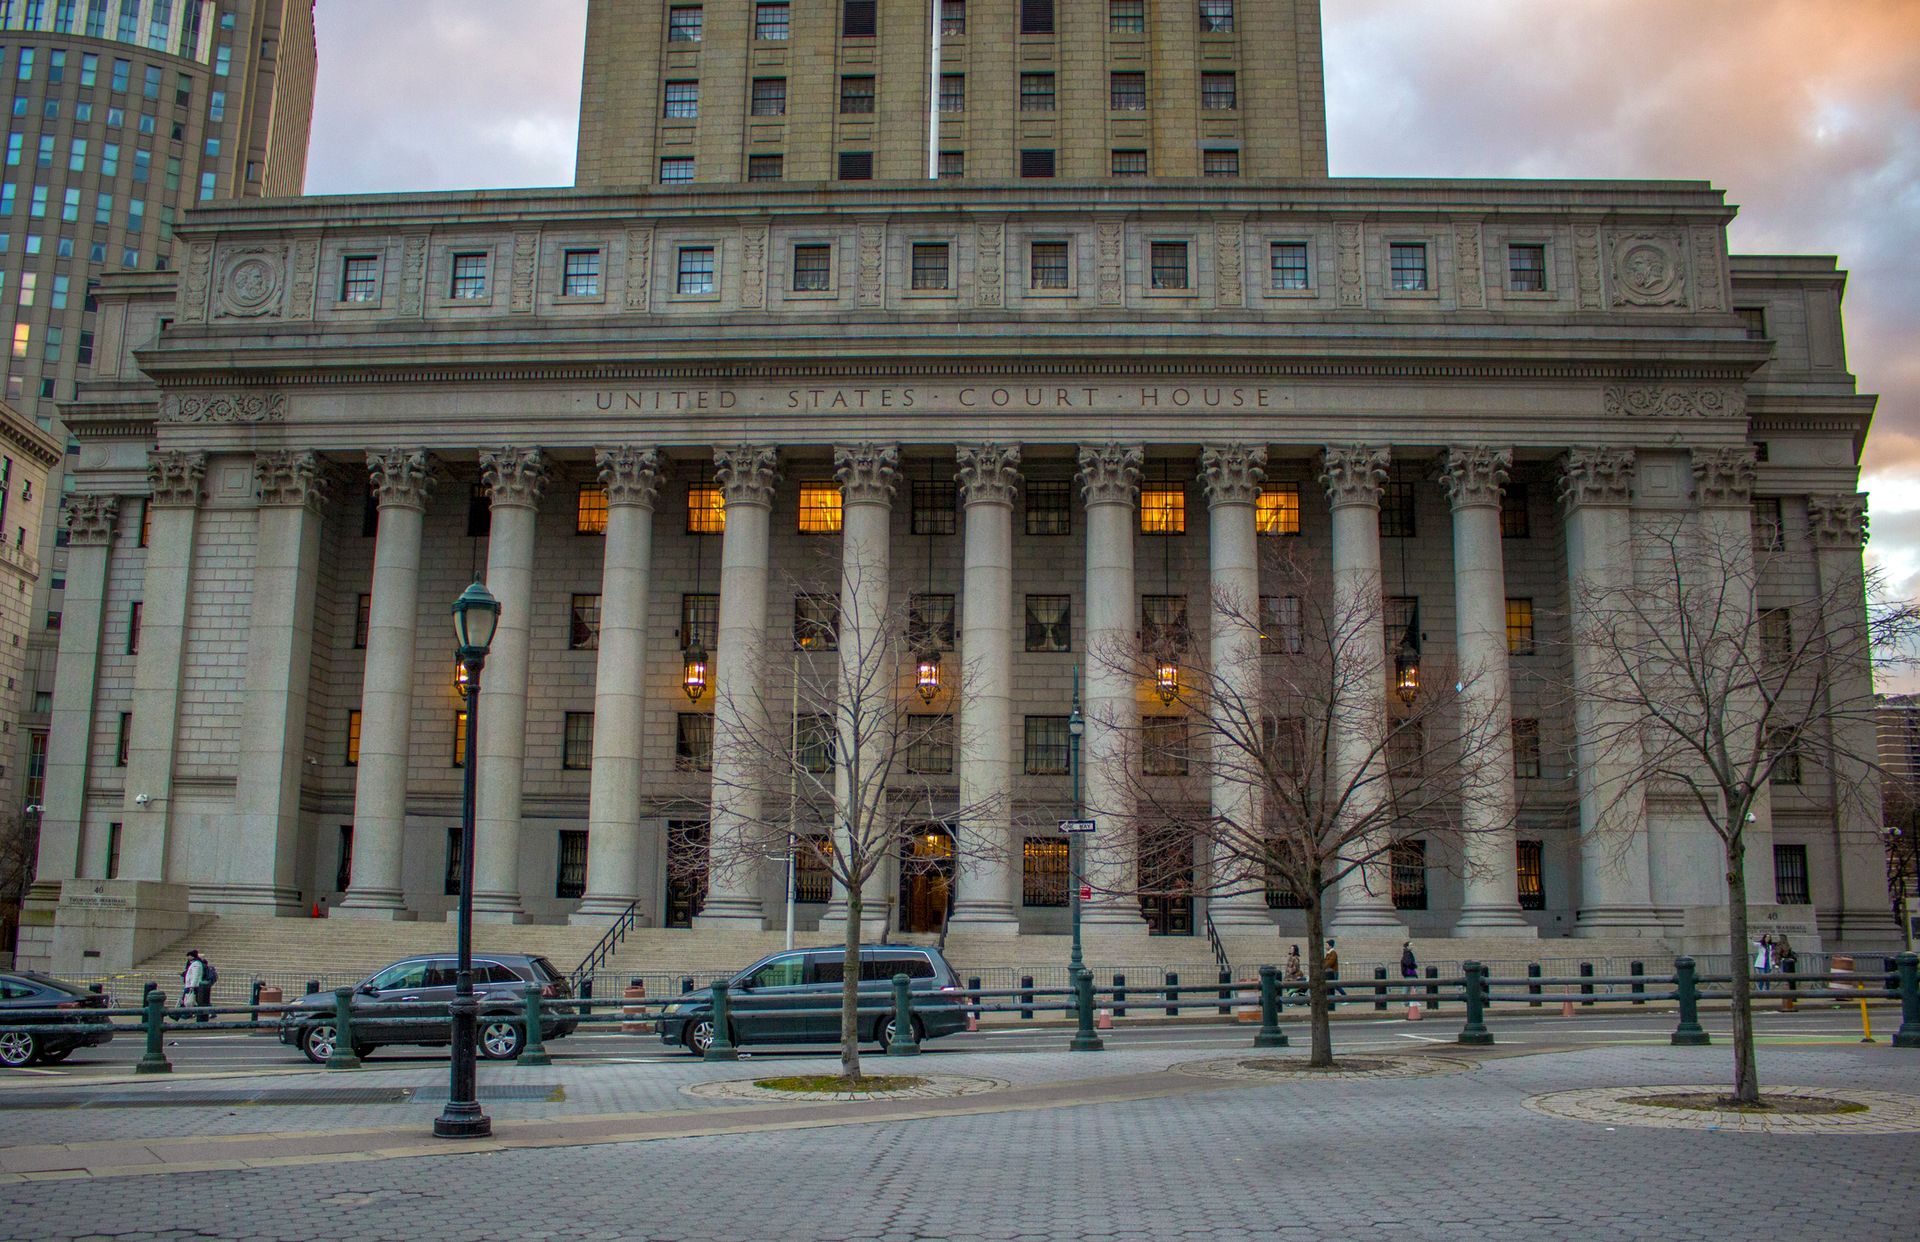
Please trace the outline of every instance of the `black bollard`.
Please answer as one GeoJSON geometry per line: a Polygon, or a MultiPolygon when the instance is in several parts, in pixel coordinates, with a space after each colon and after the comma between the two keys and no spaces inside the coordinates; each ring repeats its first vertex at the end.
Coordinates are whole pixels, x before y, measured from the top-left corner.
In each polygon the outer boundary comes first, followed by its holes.
{"type": "Polygon", "coordinates": [[[1426,988],[1427,1008],[1430,1013],[1437,1013],[1440,1007],[1440,991],[1438,982],[1439,968],[1431,965],[1425,968],[1425,976],[1428,981],[1426,988]]]}
{"type": "Polygon", "coordinates": [[[1179,983],[1179,976],[1177,972],[1167,971],[1164,975],[1165,986],[1164,993],[1166,1004],[1165,1012],[1166,1016],[1177,1016],[1179,1012],[1179,999],[1177,990],[1179,983]]]}
{"type": "Polygon", "coordinates": [[[1124,1018],[1126,1014],[1125,1002],[1126,998],[1126,976],[1121,973],[1115,973],[1113,977],[1113,1017],[1118,1018],[1124,1018]]]}
{"type": "MultiPolygon", "coordinates": [[[[1542,993],[1542,985],[1537,981],[1542,977],[1543,971],[1541,965],[1536,962],[1527,964],[1526,973],[1530,981],[1526,988],[1531,996],[1538,998],[1542,993]]],[[[1530,1007],[1537,1008],[1541,1007],[1542,1002],[1537,999],[1529,1000],[1530,1007]]]]}
{"type": "MultiPolygon", "coordinates": [[[[1579,964],[1579,973],[1583,980],[1591,980],[1595,973],[1593,963],[1584,961],[1579,964]]],[[[1591,997],[1594,993],[1594,985],[1590,982],[1582,982],[1579,987],[1583,996],[1591,997]]],[[[1594,1003],[1591,999],[1581,1001],[1582,1007],[1591,1007],[1594,1003]]]]}
{"type": "Polygon", "coordinates": [[[1022,991],[1020,996],[1021,1008],[1021,1019],[1030,1020],[1035,1017],[1032,1007],[1034,1000],[1033,992],[1034,980],[1030,974],[1021,977],[1020,984],[1022,991]]]}
{"type": "Polygon", "coordinates": [[[1636,1005],[1644,1005],[1645,984],[1643,977],[1645,973],[1644,963],[1638,960],[1630,962],[1630,974],[1634,977],[1634,981],[1631,985],[1631,990],[1635,997],[1632,1003],[1636,1005]]]}

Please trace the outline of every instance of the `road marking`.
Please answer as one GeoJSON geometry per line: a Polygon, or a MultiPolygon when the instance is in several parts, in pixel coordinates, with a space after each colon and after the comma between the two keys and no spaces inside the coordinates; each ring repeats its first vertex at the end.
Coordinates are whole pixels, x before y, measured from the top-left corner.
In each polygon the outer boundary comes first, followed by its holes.
{"type": "Polygon", "coordinates": [[[1414,1040],[1429,1043],[1447,1043],[1454,1042],[1442,1038],[1419,1035],[1408,1032],[1400,1032],[1399,1038],[1414,1040]]]}

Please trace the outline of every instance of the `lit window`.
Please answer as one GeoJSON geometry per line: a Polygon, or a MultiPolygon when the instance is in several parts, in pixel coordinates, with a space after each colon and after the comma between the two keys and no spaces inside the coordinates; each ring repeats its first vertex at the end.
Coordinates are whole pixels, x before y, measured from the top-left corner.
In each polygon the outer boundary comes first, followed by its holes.
{"type": "Polygon", "coordinates": [[[1425,243],[1392,243],[1390,247],[1390,285],[1392,290],[1401,292],[1424,291],[1428,288],[1427,249],[1425,243]]]}
{"type": "Polygon", "coordinates": [[[576,508],[576,534],[604,534],[607,528],[608,508],[605,488],[598,485],[582,485],[579,490],[576,508]]]}
{"type": "Polygon", "coordinates": [[[1147,487],[1140,491],[1140,530],[1143,535],[1176,535],[1185,533],[1185,493],[1182,487],[1147,487]]]}
{"type": "Polygon", "coordinates": [[[594,297],[600,295],[601,254],[600,250],[569,250],[564,253],[562,295],[566,297],[594,297]]]}
{"type": "Polygon", "coordinates": [[[1536,840],[1521,840],[1516,843],[1516,867],[1519,904],[1522,910],[1541,910],[1545,908],[1543,877],[1543,842],[1536,840]]]}
{"type": "Polygon", "coordinates": [[[837,485],[829,482],[802,483],[799,488],[798,531],[803,534],[838,534],[842,528],[842,495],[837,485]]]}
{"type": "Polygon", "coordinates": [[[1187,244],[1183,242],[1153,242],[1150,247],[1150,277],[1152,289],[1184,290],[1189,287],[1187,255],[1187,244]]]}
{"type": "Polygon", "coordinates": [[[1064,907],[1070,904],[1070,881],[1069,844],[1064,838],[1027,836],[1023,843],[1022,905],[1030,907],[1064,907]]]}
{"type": "Polygon", "coordinates": [[[832,286],[832,247],[826,244],[808,244],[793,246],[793,279],[792,284],[794,291],[829,291],[832,286]]]}
{"type": "Polygon", "coordinates": [[[356,709],[349,712],[344,761],[347,766],[355,766],[359,763],[362,729],[362,712],[356,709]]]}
{"type": "Polygon", "coordinates": [[[677,292],[684,295],[707,295],[715,292],[715,250],[711,247],[682,247],[678,253],[677,292]]]}
{"type": "Polygon", "coordinates": [[[455,299],[468,300],[482,299],[487,295],[488,256],[483,253],[460,253],[453,256],[453,262],[450,296],[455,299]]]}
{"type": "Polygon", "coordinates": [[[1520,655],[1531,655],[1534,651],[1534,622],[1533,601],[1529,598],[1508,598],[1506,602],[1506,625],[1508,646],[1511,654],[1520,655]]]}
{"type": "Polygon", "coordinates": [[[699,85],[697,81],[679,80],[666,82],[665,89],[664,115],[668,118],[691,119],[698,117],[698,105],[699,85]]]}
{"type": "Polygon", "coordinates": [[[1301,531],[1301,502],[1298,484],[1282,482],[1264,484],[1256,501],[1256,531],[1262,535],[1299,535],[1301,531]]]}
{"type": "Polygon", "coordinates": [[[725,531],[725,507],[724,494],[718,486],[707,484],[694,484],[689,487],[687,507],[686,534],[719,534],[725,531]]]}

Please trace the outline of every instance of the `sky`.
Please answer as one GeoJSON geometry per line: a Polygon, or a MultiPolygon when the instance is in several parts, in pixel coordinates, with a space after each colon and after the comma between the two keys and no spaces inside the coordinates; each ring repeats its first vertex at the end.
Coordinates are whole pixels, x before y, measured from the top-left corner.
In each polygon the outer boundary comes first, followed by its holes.
{"type": "MultiPolygon", "coordinates": [[[[1864,465],[1873,528],[1869,552],[1898,596],[1920,594],[1920,0],[1323,0],[1332,175],[1337,176],[1675,178],[1711,180],[1741,209],[1730,236],[1736,252],[1834,254],[1851,274],[1844,303],[1851,369],[1880,402],[1864,465]]],[[[586,0],[318,0],[320,78],[307,191],[320,194],[571,184],[586,0]]]]}

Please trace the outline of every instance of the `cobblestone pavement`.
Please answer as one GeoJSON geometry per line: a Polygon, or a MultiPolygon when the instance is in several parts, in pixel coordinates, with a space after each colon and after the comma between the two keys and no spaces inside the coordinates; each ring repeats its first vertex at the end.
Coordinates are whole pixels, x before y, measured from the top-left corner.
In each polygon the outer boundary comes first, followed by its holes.
{"type": "MultiPolygon", "coordinates": [[[[1399,1079],[1207,1084],[1182,1075],[1187,1091],[1149,1099],[861,1124],[862,1104],[845,1104],[846,1122],[810,1128],[360,1163],[307,1163],[261,1170],[0,1185],[0,1236],[23,1239],[97,1237],[341,1238],[962,1239],[1341,1237],[1504,1238],[1892,1239],[1913,1237],[1913,1203],[1920,1188],[1920,1136],[1809,1136],[1617,1128],[1550,1117],[1521,1106],[1532,1094],[1590,1086],[1718,1081],[1726,1069],[1726,1050],[1639,1046],[1488,1059],[1465,1073],[1399,1079]]],[[[1764,1049],[1762,1082],[1920,1091],[1920,1058],[1881,1047],[1764,1049]]],[[[1037,1083],[1073,1074],[1091,1090],[1093,1075],[1151,1074],[1153,1066],[1063,1055],[1013,1067],[1011,1057],[939,1068],[1037,1083]]],[[[50,1142],[74,1111],[0,1112],[0,1144],[50,1142]]],[[[665,1090],[685,1109],[678,1087],[699,1069],[750,1075],[753,1067],[689,1065],[665,1090]]],[[[151,1110],[176,1122],[199,1109],[151,1110]]],[[[633,1078],[653,1078],[663,1066],[631,1067],[633,1078]]],[[[149,1110],[113,1110],[122,1121],[149,1110]]]]}

